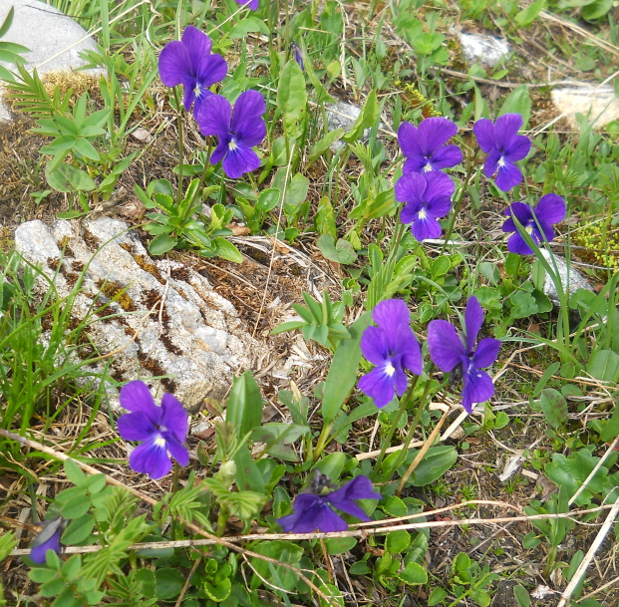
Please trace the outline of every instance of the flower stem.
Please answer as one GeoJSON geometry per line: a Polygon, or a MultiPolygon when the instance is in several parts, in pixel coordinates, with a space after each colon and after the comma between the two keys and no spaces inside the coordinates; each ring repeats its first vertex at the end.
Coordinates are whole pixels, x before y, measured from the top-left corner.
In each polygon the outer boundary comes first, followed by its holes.
{"type": "Polygon", "coordinates": [[[455,200],[454,209],[441,251],[440,255],[444,255],[445,251],[454,228],[457,215],[459,214],[460,208],[464,194],[472,177],[476,170],[477,164],[478,151],[476,151],[467,170],[467,174],[455,200]]]}
{"type": "Polygon", "coordinates": [[[181,104],[178,87],[173,88],[177,109],[177,125],[179,149],[179,172],[178,177],[177,200],[177,204],[180,206],[182,200],[183,184],[183,172],[184,154],[183,131],[182,113],[181,104]]]}
{"type": "Polygon", "coordinates": [[[426,373],[428,377],[424,388],[424,392],[416,410],[415,416],[409,428],[402,450],[400,451],[395,463],[392,467],[387,476],[388,480],[390,480],[394,473],[399,467],[407,456],[409,447],[413,439],[419,425],[423,413],[428,403],[428,395],[432,382],[431,375],[434,363],[430,362],[430,366],[426,373]]]}
{"type": "Polygon", "coordinates": [[[418,376],[415,376],[410,386],[400,401],[400,405],[395,417],[391,424],[388,432],[381,444],[381,449],[374,468],[372,479],[375,483],[377,481],[379,472],[386,454],[386,450],[391,442],[397,428],[399,421],[406,410],[412,398],[414,390],[418,380],[418,376]]]}
{"type": "Polygon", "coordinates": [[[220,537],[223,536],[229,516],[228,510],[224,506],[220,506],[219,514],[218,515],[216,531],[216,535],[220,537]]]}

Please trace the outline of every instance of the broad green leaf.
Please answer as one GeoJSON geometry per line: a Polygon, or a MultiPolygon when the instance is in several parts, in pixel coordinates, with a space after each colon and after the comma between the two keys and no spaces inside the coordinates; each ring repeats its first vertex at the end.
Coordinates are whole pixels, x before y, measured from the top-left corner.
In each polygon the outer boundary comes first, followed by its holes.
{"type": "Polygon", "coordinates": [[[86,480],[86,476],[79,466],[72,460],[70,459],[65,461],[63,465],[65,473],[67,477],[74,485],[79,486],[86,480]]]}
{"type": "Polygon", "coordinates": [[[400,580],[409,585],[417,585],[426,584],[428,581],[427,571],[419,564],[415,562],[409,562],[406,566],[404,570],[397,575],[400,580]]]}
{"type": "Polygon", "coordinates": [[[611,382],[615,383],[619,382],[619,355],[611,350],[595,350],[587,366],[587,372],[593,377],[598,380],[611,382]]]}
{"type": "Polygon", "coordinates": [[[185,578],[179,569],[171,567],[164,567],[155,570],[156,586],[156,598],[160,600],[173,599],[179,595],[185,583],[185,578]]]}
{"type": "Polygon", "coordinates": [[[343,128],[338,128],[329,132],[312,146],[311,147],[308,153],[309,161],[312,162],[314,161],[330,148],[331,145],[342,138],[345,132],[343,128]]]}
{"type": "Polygon", "coordinates": [[[54,170],[48,171],[46,167],[46,176],[50,186],[60,192],[83,191],[89,191],[96,188],[96,184],[86,172],[71,165],[61,163],[54,170]]]}
{"type": "Polygon", "coordinates": [[[325,258],[329,259],[331,261],[343,264],[350,264],[355,262],[357,258],[357,254],[350,242],[344,239],[338,239],[337,243],[335,243],[334,238],[331,234],[327,233],[319,237],[316,243],[325,258]]]}
{"type": "Polygon", "coordinates": [[[234,426],[240,439],[256,428],[260,426],[262,417],[263,405],[260,389],[249,369],[238,378],[233,378],[233,383],[228,400],[226,412],[226,421],[234,426]]]}
{"type": "Polygon", "coordinates": [[[293,208],[298,206],[306,200],[309,188],[309,179],[300,173],[297,173],[292,179],[286,189],[284,199],[284,204],[288,207],[293,208]]]}
{"type": "Polygon", "coordinates": [[[280,74],[277,95],[277,105],[283,112],[287,120],[293,122],[298,121],[307,103],[307,96],[305,78],[300,67],[294,59],[290,59],[284,67],[280,74]]]}
{"type": "Polygon", "coordinates": [[[568,409],[566,401],[562,394],[556,390],[548,388],[543,390],[540,397],[540,405],[545,418],[549,425],[555,429],[559,429],[563,427],[567,421],[568,415],[568,409]]]}
{"type": "MultiPolygon", "coordinates": [[[[509,113],[517,113],[522,115],[523,121],[523,128],[527,127],[531,112],[531,101],[529,93],[529,88],[525,85],[521,85],[515,89],[508,95],[503,104],[499,115],[503,115],[509,113]]],[[[540,0],[543,2],[546,0],[540,0]]]]}
{"type": "Polygon", "coordinates": [[[243,259],[242,255],[235,245],[223,237],[214,237],[213,242],[216,246],[216,255],[222,258],[235,263],[242,263],[243,259]]]}
{"type": "Polygon", "coordinates": [[[357,543],[357,539],[352,537],[343,537],[341,538],[332,538],[325,540],[325,542],[327,549],[327,553],[330,555],[336,555],[343,554],[351,550],[357,543]]]}
{"type": "Polygon", "coordinates": [[[149,244],[148,248],[149,252],[153,255],[161,255],[174,248],[177,244],[177,240],[171,237],[167,234],[158,234],[149,244]]]}
{"type": "Polygon", "coordinates": [[[337,230],[333,207],[328,196],[323,196],[319,202],[318,207],[314,221],[314,225],[317,233],[321,235],[326,234],[330,234],[334,241],[337,237],[337,230]]]}
{"type": "Polygon", "coordinates": [[[95,522],[93,515],[89,513],[86,514],[74,520],[73,519],[62,535],[62,540],[63,544],[72,545],[77,545],[86,540],[92,533],[95,522]]]}
{"type": "Polygon", "coordinates": [[[619,407],[615,406],[613,413],[611,417],[605,424],[600,433],[600,440],[607,442],[612,441],[615,437],[619,436],[619,407]]]}
{"type": "Polygon", "coordinates": [[[537,0],[532,3],[515,15],[514,20],[517,26],[522,27],[527,27],[533,23],[537,18],[542,10],[545,8],[546,0],[537,0]]]}
{"type": "Polygon", "coordinates": [[[271,210],[277,206],[281,193],[279,188],[267,188],[269,189],[262,190],[255,205],[256,209],[262,212],[267,212],[271,210]]]}
{"type": "Polygon", "coordinates": [[[224,578],[217,583],[217,585],[213,585],[208,581],[204,579],[204,586],[203,586],[205,594],[213,601],[219,603],[227,599],[231,593],[232,584],[230,578],[224,578]]]}
{"type": "MultiPolygon", "coordinates": [[[[433,482],[442,476],[456,461],[458,457],[457,450],[452,446],[435,446],[430,448],[421,462],[411,476],[407,484],[418,487],[427,485],[433,482]]],[[[416,456],[417,451],[412,451],[407,458],[405,470],[410,464],[416,456]]]]}
{"type": "MultiPolygon", "coordinates": [[[[261,559],[250,557],[252,567],[259,575],[254,574],[250,583],[250,588],[255,589],[260,587],[264,581],[272,583],[285,591],[289,592],[294,590],[298,581],[298,576],[293,570],[277,565],[273,565],[261,559]]],[[[299,567],[299,563],[304,552],[302,547],[285,540],[276,540],[274,541],[264,541],[253,547],[253,551],[281,562],[295,567],[299,567]]]]}
{"type": "Polygon", "coordinates": [[[392,554],[401,554],[409,547],[411,540],[410,534],[405,530],[396,530],[388,533],[385,542],[385,549],[392,554]]]}
{"type": "Polygon", "coordinates": [[[346,462],[346,457],[344,453],[340,452],[334,452],[320,460],[316,465],[316,469],[320,470],[322,473],[330,478],[332,482],[336,482],[342,473],[346,462]]]}
{"type": "Polygon", "coordinates": [[[356,383],[358,366],[361,358],[360,340],[363,332],[371,322],[371,312],[366,312],[349,327],[351,338],[340,341],[335,352],[325,384],[323,393],[322,408],[323,423],[327,424],[333,421],[348,398],[356,383]]]}
{"type": "Polygon", "coordinates": [[[362,138],[365,130],[376,125],[379,115],[379,110],[376,92],[372,90],[368,96],[360,115],[350,129],[343,137],[346,142],[351,143],[362,138]]]}

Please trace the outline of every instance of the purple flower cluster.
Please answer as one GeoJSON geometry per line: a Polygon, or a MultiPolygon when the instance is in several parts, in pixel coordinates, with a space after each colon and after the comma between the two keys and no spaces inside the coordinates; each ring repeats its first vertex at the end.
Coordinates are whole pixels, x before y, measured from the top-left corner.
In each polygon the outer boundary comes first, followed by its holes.
{"type": "Polygon", "coordinates": [[[423,120],[418,127],[403,121],[398,131],[398,139],[400,147],[406,159],[403,169],[403,175],[397,182],[395,188],[396,200],[405,203],[400,216],[402,223],[411,224],[411,233],[419,241],[440,236],[442,230],[438,220],[451,210],[451,201],[455,188],[451,179],[439,170],[455,166],[462,161],[462,152],[457,145],[445,145],[458,131],[456,124],[445,118],[434,117],[423,120]]]}
{"type": "Polygon", "coordinates": [[[382,408],[392,400],[395,394],[402,397],[407,387],[406,369],[417,375],[422,374],[422,359],[420,347],[410,326],[410,313],[404,301],[393,299],[380,302],[374,309],[372,315],[378,327],[370,326],[364,331],[361,341],[361,349],[366,359],[376,366],[373,370],[361,378],[358,385],[362,391],[373,399],[377,407],[382,408]]]}
{"type": "Polygon", "coordinates": [[[496,182],[497,187],[504,191],[509,191],[523,180],[522,172],[514,163],[526,157],[530,150],[531,143],[528,137],[517,134],[523,124],[523,120],[521,114],[505,114],[497,119],[494,125],[489,119],[481,119],[476,122],[473,128],[477,141],[483,151],[487,156],[484,166],[484,174],[489,178],[497,173],[496,182]]]}
{"type": "MultiPolygon", "coordinates": [[[[166,86],[173,87],[182,84],[184,88],[184,105],[186,112],[194,105],[194,115],[204,136],[218,136],[218,145],[210,159],[211,164],[222,162],[223,170],[231,178],[237,178],[260,167],[260,159],[252,147],[260,144],[266,135],[266,125],[262,117],[267,107],[261,94],[255,91],[244,92],[237,98],[234,114],[227,99],[210,91],[212,85],[223,80],[227,72],[227,64],[223,57],[211,53],[212,42],[208,36],[193,26],[187,26],[180,41],[172,41],[165,46],[159,57],[159,71],[162,81],[166,86]]],[[[252,0],[247,5],[254,11],[258,6],[258,0],[252,0]]]]}
{"type": "MultiPolygon", "coordinates": [[[[390,402],[396,394],[401,397],[407,389],[406,369],[417,375],[421,375],[423,362],[419,345],[410,327],[410,314],[404,301],[392,299],[380,302],[373,311],[373,317],[379,327],[370,326],[364,331],[361,341],[361,350],[366,359],[377,366],[359,380],[358,388],[373,399],[377,407],[381,408],[390,402]]],[[[494,392],[492,380],[483,369],[492,365],[497,357],[501,342],[492,338],[483,339],[475,350],[477,337],[483,323],[484,313],[478,301],[473,295],[468,301],[465,313],[464,335],[460,337],[452,324],[443,320],[433,320],[428,327],[428,348],[433,361],[443,372],[453,372],[463,379],[463,406],[470,414],[474,404],[488,400],[494,392]]]]}
{"type": "Polygon", "coordinates": [[[147,474],[154,479],[158,479],[168,474],[172,467],[172,457],[182,466],[189,464],[189,452],[184,445],[188,430],[188,414],[179,401],[171,393],[164,394],[161,406],[157,406],[148,388],[144,382],[137,380],[124,385],[119,396],[121,406],[131,412],[118,417],[118,430],[124,440],[143,442],[130,453],[129,464],[134,471],[147,474]]]}
{"type": "Polygon", "coordinates": [[[298,494],[293,503],[294,512],[277,520],[286,533],[310,533],[317,530],[326,533],[346,530],[349,526],[344,519],[333,510],[334,508],[353,516],[363,521],[371,520],[353,500],[364,499],[382,499],[381,494],[373,491],[371,481],[366,477],[362,475],[356,477],[333,492],[324,492],[333,487],[328,477],[317,470],[310,484],[309,491],[298,494]]]}
{"type": "Polygon", "coordinates": [[[477,337],[483,323],[484,313],[478,301],[473,295],[468,301],[465,312],[465,328],[464,335],[458,335],[455,327],[449,322],[442,320],[431,321],[428,326],[428,343],[430,355],[434,363],[444,372],[454,372],[463,379],[462,402],[463,406],[467,412],[471,413],[474,404],[487,401],[494,394],[494,386],[490,377],[486,372],[481,370],[492,365],[496,359],[501,343],[498,339],[488,338],[481,340],[475,350],[477,337]]]}

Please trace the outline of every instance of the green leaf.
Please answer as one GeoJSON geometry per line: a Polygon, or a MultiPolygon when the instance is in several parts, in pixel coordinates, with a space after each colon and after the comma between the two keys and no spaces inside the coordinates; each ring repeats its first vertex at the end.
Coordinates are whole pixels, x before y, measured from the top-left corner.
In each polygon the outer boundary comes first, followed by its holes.
{"type": "Polygon", "coordinates": [[[322,405],[321,409],[323,418],[323,423],[327,424],[333,421],[348,398],[356,383],[358,366],[361,358],[360,340],[363,332],[371,322],[371,312],[367,311],[348,328],[352,338],[340,341],[335,352],[324,387],[322,405]]]}
{"type": "Polygon", "coordinates": [[[357,258],[357,254],[350,242],[344,239],[339,239],[336,244],[332,235],[327,233],[319,237],[316,243],[324,256],[331,261],[343,264],[350,264],[355,262],[357,258]]]}
{"type": "Polygon", "coordinates": [[[447,591],[440,587],[435,587],[432,591],[430,596],[428,600],[428,606],[431,607],[443,602],[448,595],[447,591]]]}
{"type": "MultiPolygon", "coordinates": [[[[277,565],[273,565],[260,559],[250,557],[251,565],[259,575],[254,574],[250,584],[251,589],[255,589],[259,587],[263,584],[263,580],[289,592],[294,590],[298,581],[298,576],[293,570],[277,565]]],[[[283,540],[261,542],[252,549],[259,554],[275,559],[279,562],[298,567],[303,553],[303,548],[289,541],[283,540]]]]}
{"type": "Polygon", "coordinates": [[[309,161],[312,162],[314,161],[329,149],[331,145],[342,138],[345,132],[343,128],[338,128],[329,132],[312,146],[310,148],[308,153],[309,161]]]}
{"type": "Polygon", "coordinates": [[[529,607],[531,603],[530,596],[528,592],[524,587],[520,585],[515,585],[513,589],[514,596],[519,606],[520,607],[529,607]]]}
{"type": "Polygon", "coordinates": [[[37,567],[32,569],[28,572],[28,576],[32,581],[36,583],[41,584],[48,582],[56,577],[57,572],[53,570],[48,568],[37,567]]]}
{"type": "Polygon", "coordinates": [[[269,35],[269,31],[263,21],[253,16],[250,16],[236,23],[227,35],[231,38],[242,38],[246,37],[248,33],[259,32],[263,33],[265,35],[269,35]]]}
{"type": "Polygon", "coordinates": [[[262,212],[267,212],[271,210],[277,206],[281,193],[280,188],[267,188],[269,189],[262,190],[255,205],[256,209],[262,212]]]}
{"type": "Polygon", "coordinates": [[[164,233],[157,236],[150,242],[148,248],[149,252],[153,255],[162,255],[176,246],[177,240],[164,233]]]}
{"type": "Polygon", "coordinates": [[[541,408],[546,420],[551,427],[555,429],[559,429],[563,427],[568,417],[568,409],[566,401],[562,394],[556,390],[548,388],[543,390],[539,401],[541,408]]]}
{"type": "Polygon", "coordinates": [[[160,568],[155,571],[156,585],[156,598],[160,600],[173,599],[179,595],[185,583],[185,579],[179,569],[168,567],[166,568],[160,568]]]}
{"type": "Polygon", "coordinates": [[[294,59],[290,59],[284,67],[280,74],[277,95],[277,105],[283,111],[286,121],[290,123],[298,121],[307,104],[307,96],[305,78],[300,67],[294,59]]]}
{"type": "Polygon", "coordinates": [[[323,474],[329,477],[333,482],[337,481],[342,473],[346,462],[346,455],[341,452],[334,452],[325,457],[316,464],[316,469],[320,470],[323,474]]]}
{"type": "Polygon", "coordinates": [[[417,585],[426,584],[428,581],[428,576],[426,570],[419,564],[415,562],[409,562],[406,566],[404,570],[397,575],[400,580],[409,585],[417,585]]]}
{"type": "Polygon", "coordinates": [[[77,519],[84,516],[90,508],[90,501],[83,496],[77,496],[64,503],[61,509],[61,515],[67,519],[77,519]]]}
{"type": "Polygon", "coordinates": [[[290,182],[285,192],[284,200],[284,204],[288,209],[292,210],[299,206],[306,200],[309,188],[309,179],[300,173],[297,173],[290,182]]]}
{"type": "Polygon", "coordinates": [[[0,27],[0,38],[4,37],[9,30],[12,24],[14,15],[14,6],[11,7],[3,23],[0,27]]]}
{"type": "Polygon", "coordinates": [[[346,142],[351,143],[363,138],[364,132],[366,129],[375,126],[378,120],[379,114],[379,110],[376,92],[372,90],[367,98],[361,113],[349,131],[342,137],[346,142]]]}
{"type": "Polygon", "coordinates": [[[232,584],[230,578],[224,578],[218,582],[216,586],[212,585],[209,581],[205,580],[203,587],[205,592],[210,599],[215,602],[222,602],[228,598],[231,594],[232,584]]]}
{"type": "Polygon", "coordinates": [[[593,377],[598,380],[611,382],[615,383],[619,382],[619,355],[611,350],[595,350],[587,366],[587,372],[593,377]]]}
{"type": "Polygon", "coordinates": [[[64,579],[60,578],[56,578],[45,583],[41,586],[39,590],[39,594],[44,597],[51,597],[59,595],[66,587],[66,583],[64,579]]]}
{"type": "Polygon", "coordinates": [[[242,263],[243,259],[242,255],[235,245],[223,237],[216,237],[212,239],[216,247],[216,255],[222,258],[235,263],[242,263]]]}
{"type": "Polygon", "coordinates": [[[542,10],[545,8],[546,0],[537,0],[515,15],[514,20],[517,26],[522,27],[527,27],[533,23],[537,18],[542,10]]]}
{"type": "Polygon", "coordinates": [[[325,540],[325,542],[327,549],[327,553],[330,555],[338,555],[343,554],[351,550],[357,543],[357,539],[352,537],[343,537],[341,538],[332,538],[325,540]]]}
{"type": "MultiPolygon", "coordinates": [[[[503,104],[499,115],[501,116],[508,113],[517,113],[522,115],[523,119],[523,128],[527,127],[531,112],[531,100],[529,94],[529,88],[525,85],[521,85],[515,89],[508,95],[503,104]]],[[[545,2],[545,0],[538,0],[538,2],[545,2]]]]}
{"type": "Polygon", "coordinates": [[[86,172],[71,165],[61,163],[57,168],[51,171],[46,170],[46,177],[50,186],[56,190],[61,192],[82,191],[90,191],[96,189],[96,184],[86,172]]]}
{"type": "Polygon", "coordinates": [[[390,516],[395,517],[406,516],[408,513],[408,509],[404,501],[400,498],[396,496],[389,496],[382,507],[383,511],[390,516]]]}
{"type": "Polygon", "coordinates": [[[611,441],[619,435],[619,407],[615,405],[613,413],[611,417],[605,424],[602,429],[600,433],[600,440],[607,442],[611,441]]]}
{"type": "Polygon", "coordinates": [[[238,378],[233,378],[233,383],[228,400],[226,414],[226,421],[233,425],[239,438],[242,438],[256,428],[260,426],[262,417],[263,405],[260,389],[249,369],[238,378]]]}
{"type": "Polygon", "coordinates": [[[314,223],[315,228],[318,234],[322,235],[327,234],[331,235],[334,242],[337,237],[337,229],[333,207],[328,196],[323,196],[319,202],[317,211],[315,216],[314,223]]]}
{"type": "MultiPolygon", "coordinates": [[[[456,461],[458,457],[457,450],[452,446],[435,446],[430,448],[421,462],[411,476],[407,484],[418,487],[427,485],[433,482],[442,476],[456,461]]],[[[411,451],[406,461],[406,468],[410,464],[417,455],[417,451],[411,451]]]]}
{"type": "Polygon", "coordinates": [[[385,542],[385,549],[392,554],[401,554],[409,547],[411,540],[410,534],[405,530],[396,530],[388,533],[385,542]]]}
{"type": "Polygon", "coordinates": [[[77,545],[84,541],[91,535],[94,528],[95,520],[92,514],[87,513],[79,518],[72,520],[62,535],[62,543],[68,545],[77,545]]]}
{"type": "Polygon", "coordinates": [[[77,463],[70,459],[65,461],[63,465],[65,473],[67,477],[74,485],[79,486],[86,480],[86,476],[77,463]]]}
{"type": "Polygon", "coordinates": [[[268,335],[276,335],[281,333],[299,329],[306,325],[306,321],[303,320],[299,321],[291,321],[283,323],[272,330],[268,335]]]}
{"type": "Polygon", "coordinates": [[[239,448],[234,456],[234,461],[237,467],[235,480],[239,490],[250,490],[264,495],[265,489],[264,479],[252,457],[246,444],[239,448]]]}

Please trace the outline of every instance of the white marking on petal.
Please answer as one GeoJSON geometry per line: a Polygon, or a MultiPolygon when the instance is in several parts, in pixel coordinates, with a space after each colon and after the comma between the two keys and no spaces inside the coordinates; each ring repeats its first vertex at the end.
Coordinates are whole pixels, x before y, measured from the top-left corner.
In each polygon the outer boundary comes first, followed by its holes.
{"type": "Polygon", "coordinates": [[[502,167],[506,166],[506,162],[504,159],[504,157],[500,157],[497,164],[499,168],[504,168],[502,167]]]}
{"type": "Polygon", "coordinates": [[[154,443],[157,447],[164,448],[166,447],[166,440],[161,436],[160,436],[155,439],[154,443]]]}
{"type": "Polygon", "coordinates": [[[384,371],[387,376],[390,377],[394,374],[396,370],[395,368],[390,361],[386,363],[384,371]]]}
{"type": "Polygon", "coordinates": [[[237,143],[234,137],[230,140],[230,141],[228,145],[229,151],[235,151],[238,147],[237,143]]]}
{"type": "Polygon", "coordinates": [[[433,170],[432,166],[430,162],[428,162],[423,168],[423,173],[431,172],[433,170]]]}
{"type": "Polygon", "coordinates": [[[200,97],[202,93],[202,90],[199,84],[197,83],[193,90],[194,94],[196,98],[200,97]]]}
{"type": "Polygon", "coordinates": [[[427,216],[427,213],[424,207],[418,213],[418,219],[424,220],[427,216]]]}

